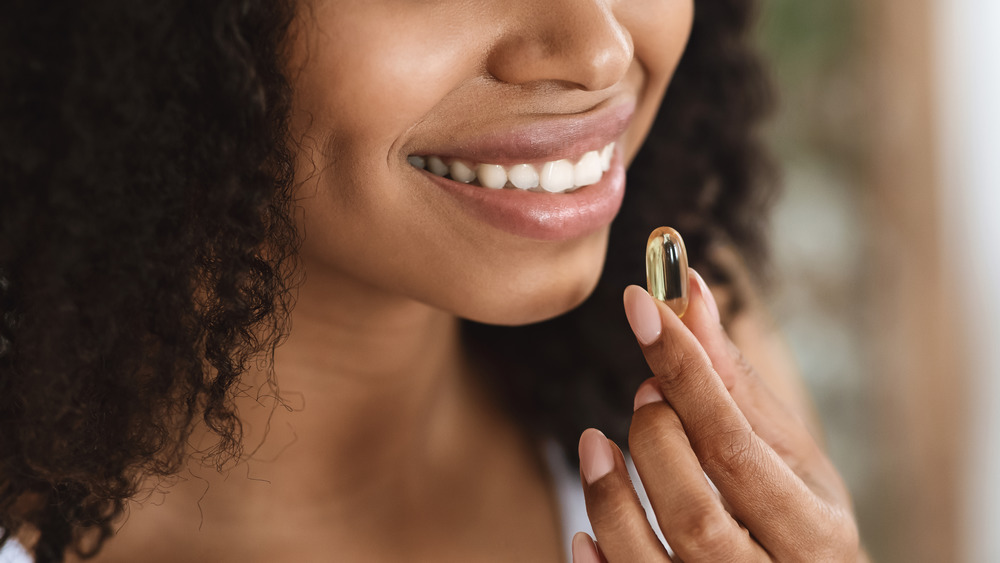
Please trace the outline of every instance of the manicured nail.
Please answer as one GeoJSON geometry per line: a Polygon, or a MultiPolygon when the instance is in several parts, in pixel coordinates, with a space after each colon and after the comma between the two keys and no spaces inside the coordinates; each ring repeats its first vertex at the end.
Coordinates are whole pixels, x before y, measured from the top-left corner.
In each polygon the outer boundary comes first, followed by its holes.
{"type": "Polygon", "coordinates": [[[600,558],[595,543],[587,533],[583,532],[579,532],[574,535],[572,542],[572,559],[573,563],[600,563],[600,558]]]}
{"type": "Polygon", "coordinates": [[[665,400],[665,399],[662,393],[656,385],[650,381],[645,381],[639,388],[635,396],[634,403],[634,411],[648,404],[665,400]]]}
{"type": "Polygon", "coordinates": [[[624,302],[625,312],[629,323],[636,337],[640,343],[647,346],[653,343],[660,337],[662,330],[662,324],[659,311],[653,299],[645,290],[638,286],[633,285],[626,288],[624,295],[624,302]]]}
{"type": "Polygon", "coordinates": [[[695,278],[700,293],[710,313],[718,324],[720,321],[720,315],[719,310],[713,295],[707,284],[696,270],[690,268],[690,273],[695,278]]]}
{"type": "Polygon", "coordinates": [[[615,465],[610,443],[604,434],[598,430],[591,428],[583,432],[579,446],[579,456],[584,477],[588,484],[592,484],[612,471],[615,465]]]}

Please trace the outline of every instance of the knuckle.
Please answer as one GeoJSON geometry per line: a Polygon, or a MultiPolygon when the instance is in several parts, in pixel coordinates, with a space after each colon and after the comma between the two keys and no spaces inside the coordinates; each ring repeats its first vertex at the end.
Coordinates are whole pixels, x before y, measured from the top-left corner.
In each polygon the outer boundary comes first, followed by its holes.
{"type": "Polygon", "coordinates": [[[716,511],[692,514],[679,526],[674,535],[675,540],[671,543],[684,551],[686,557],[696,561],[707,560],[715,560],[723,554],[733,554],[737,537],[735,523],[727,516],[716,511]]]}
{"type": "Polygon", "coordinates": [[[823,454],[816,444],[799,433],[787,431],[783,428],[769,431],[766,437],[766,441],[769,447],[789,465],[796,474],[803,476],[808,473],[810,468],[818,466],[822,458],[823,454]]]}
{"type": "Polygon", "coordinates": [[[602,535],[617,535],[628,533],[631,529],[635,510],[635,506],[621,497],[609,502],[603,503],[600,507],[590,518],[594,530],[602,535]]]}
{"type": "Polygon", "coordinates": [[[860,534],[856,523],[852,516],[846,512],[839,510],[833,510],[829,518],[825,519],[822,524],[818,523],[811,537],[817,538],[807,558],[801,561],[828,561],[832,562],[849,561],[856,561],[860,551],[860,534]]]}
{"type": "Polygon", "coordinates": [[[753,431],[740,425],[735,426],[728,422],[719,421],[715,425],[723,427],[713,432],[709,432],[700,449],[704,451],[702,458],[705,465],[728,471],[738,468],[746,468],[756,464],[757,451],[755,444],[753,431]]]}
{"type": "Polygon", "coordinates": [[[730,343],[730,349],[739,374],[749,377],[756,378],[757,374],[755,369],[744,354],[734,344],[730,343]]]}
{"type": "Polygon", "coordinates": [[[633,415],[628,438],[630,450],[635,454],[652,450],[658,450],[664,447],[664,443],[670,441],[671,437],[684,434],[683,426],[675,411],[663,402],[654,409],[641,409],[633,415]]]}
{"type": "Polygon", "coordinates": [[[690,374],[699,373],[707,367],[705,359],[679,346],[664,345],[661,349],[660,359],[656,371],[657,379],[666,395],[670,396],[671,392],[681,386],[687,381],[691,380],[690,374]]]}
{"type": "Polygon", "coordinates": [[[815,474],[827,466],[829,462],[821,448],[813,442],[791,438],[772,447],[778,455],[785,459],[793,471],[804,479],[813,479],[815,474]]]}

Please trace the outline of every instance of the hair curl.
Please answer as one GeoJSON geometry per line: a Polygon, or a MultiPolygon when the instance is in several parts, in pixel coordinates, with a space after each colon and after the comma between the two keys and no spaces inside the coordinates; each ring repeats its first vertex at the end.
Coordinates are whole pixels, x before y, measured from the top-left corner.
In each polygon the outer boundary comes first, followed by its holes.
{"type": "Polygon", "coordinates": [[[213,454],[239,455],[241,427],[229,401],[250,359],[273,348],[283,333],[297,242],[290,216],[292,156],[285,143],[290,90],[280,72],[280,46],[291,17],[290,7],[280,2],[224,1],[146,1],[38,2],[22,0],[0,22],[0,74],[5,85],[0,103],[0,290],[0,525],[8,535],[28,523],[37,530],[36,561],[59,562],[69,544],[83,557],[97,551],[143,475],[174,473],[183,461],[188,433],[199,416],[220,437],[213,454]]]}
{"type": "MultiPolygon", "coordinates": [[[[284,41],[293,7],[285,0],[35,2],[15,0],[0,20],[0,77],[8,87],[0,91],[0,525],[3,541],[27,528],[36,531],[35,558],[42,563],[62,561],[67,547],[84,557],[97,552],[143,477],[176,473],[185,459],[186,440],[199,417],[218,435],[215,462],[241,455],[241,427],[231,402],[250,360],[271,354],[286,332],[299,239],[292,222],[292,154],[286,141],[290,91],[282,71],[284,41]]],[[[614,227],[606,271],[595,294],[579,309],[554,321],[515,329],[466,324],[468,342],[499,375],[490,381],[531,433],[555,435],[572,453],[581,429],[598,425],[620,440],[625,433],[633,390],[647,372],[620,314],[620,290],[643,271],[640,249],[651,227],[670,223],[683,231],[696,266],[718,280],[720,272],[702,259],[712,241],[731,240],[759,271],[766,256],[761,224],[771,192],[765,159],[752,130],[771,105],[768,84],[748,39],[753,0],[699,2],[690,42],[648,141],[629,172],[630,189],[614,227]],[[502,352],[517,349],[523,361],[512,366],[502,352]]]]}

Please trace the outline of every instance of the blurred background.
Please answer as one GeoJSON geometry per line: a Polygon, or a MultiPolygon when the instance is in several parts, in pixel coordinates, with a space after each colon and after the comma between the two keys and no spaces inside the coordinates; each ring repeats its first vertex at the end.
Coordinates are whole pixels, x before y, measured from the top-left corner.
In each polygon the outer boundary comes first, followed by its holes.
{"type": "Polygon", "coordinates": [[[830,453],[852,489],[864,542],[876,561],[1000,561],[1000,219],[1000,29],[1000,3],[995,0],[764,0],[759,36],[762,49],[770,56],[782,98],[781,109],[766,133],[784,169],[785,192],[774,218],[773,239],[780,277],[771,296],[772,307],[794,351],[824,419],[830,453]]]}

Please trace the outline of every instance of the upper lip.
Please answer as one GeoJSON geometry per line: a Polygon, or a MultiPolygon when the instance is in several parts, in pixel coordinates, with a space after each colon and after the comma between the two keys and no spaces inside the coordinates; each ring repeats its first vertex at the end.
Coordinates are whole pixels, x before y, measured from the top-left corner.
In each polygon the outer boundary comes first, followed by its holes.
{"type": "Polygon", "coordinates": [[[621,137],[629,125],[635,109],[635,102],[620,102],[615,104],[601,106],[586,113],[534,118],[522,123],[500,127],[468,137],[453,135],[453,141],[444,146],[431,148],[411,153],[417,155],[460,159],[474,163],[486,163],[508,166],[517,164],[543,162],[580,157],[586,152],[600,149],[621,137]]]}

